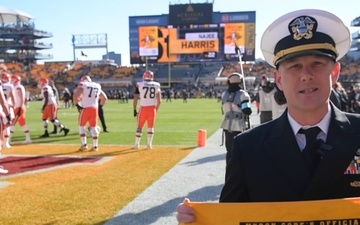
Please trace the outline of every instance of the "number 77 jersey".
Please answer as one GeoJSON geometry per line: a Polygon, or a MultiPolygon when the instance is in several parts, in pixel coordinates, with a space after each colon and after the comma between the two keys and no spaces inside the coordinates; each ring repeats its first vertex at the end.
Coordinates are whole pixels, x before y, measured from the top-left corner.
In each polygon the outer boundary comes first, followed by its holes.
{"type": "Polygon", "coordinates": [[[101,85],[97,83],[93,82],[82,82],[78,85],[83,88],[83,91],[81,97],[81,104],[83,108],[92,107],[98,107],[99,96],[101,92],[101,85]]]}
{"type": "Polygon", "coordinates": [[[157,104],[157,99],[156,95],[161,92],[160,85],[158,82],[154,81],[147,81],[145,80],[137,83],[137,87],[139,91],[140,95],[140,105],[143,106],[156,106],[157,104]]]}

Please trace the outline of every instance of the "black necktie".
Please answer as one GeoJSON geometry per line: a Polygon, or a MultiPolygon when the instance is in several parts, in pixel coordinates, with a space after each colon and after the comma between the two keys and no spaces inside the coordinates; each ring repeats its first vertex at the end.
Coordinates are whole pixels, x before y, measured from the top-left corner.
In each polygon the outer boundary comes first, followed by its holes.
{"type": "Polygon", "coordinates": [[[300,133],[304,134],[306,138],[306,145],[302,152],[304,155],[308,164],[309,170],[311,174],[313,174],[317,167],[320,161],[321,157],[319,153],[317,153],[317,149],[318,150],[320,146],[318,146],[316,139],[317,135],[320,133],[321,129],[318,127],[311,127],[313,128],[305,129],[300,129],[299,132],[300,133]]]}

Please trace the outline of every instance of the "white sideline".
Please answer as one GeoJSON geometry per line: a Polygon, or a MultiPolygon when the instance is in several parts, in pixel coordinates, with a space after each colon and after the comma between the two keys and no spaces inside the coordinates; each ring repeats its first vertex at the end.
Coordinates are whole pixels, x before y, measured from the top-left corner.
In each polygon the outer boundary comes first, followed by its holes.
{"type": "MultiPolygon", "coordinates": [[[[182,160],[131,202],[122,209],[111,219],[104,224],[107,225],[169,225],[178,224],[176,220],[176,207],[185,197],[189,197],[191,201],[210,202],[217,202],[224,182],[225,168],[225,155],[226,151],[224,146],[220,146],[221,142],[222,130],[220,129],[208,138],[206,147],[196,148],[186,157],[182,160]]],[[[254,106],[251,118],[252,126],[256,126],[260,124],[258,115],[256,115],[256,109],[254,106]]]]}
{"type": "Polygon", "coordinates": [[[214,202],[218,201],[219,195],[224,181],[225,161],[225,146],[220,146],[221,140],[222,130],[219,130],[207,140],[207,146],[194,149],[191,153],[155,182],[136,198],[121,210],[111,219],[104,225],[117,225],[121,224],[128,225],[145,225],[156,224],[160,225],[171,224],[177,224],[175,212],[177,206],[185,197],[189,197],[193,201],[210,202],[214,202]]]}

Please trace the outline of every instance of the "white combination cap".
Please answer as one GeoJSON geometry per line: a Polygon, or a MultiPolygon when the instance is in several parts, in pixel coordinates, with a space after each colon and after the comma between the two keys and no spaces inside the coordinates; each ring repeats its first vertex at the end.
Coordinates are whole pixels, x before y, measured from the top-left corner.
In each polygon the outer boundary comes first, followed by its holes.
{"type": "Polygon", "coordinates": [[[282,16],[269,25],[265,31],[261,39],[261,49],[266,61],[272,66],[276,66],[283,61],[297,57],[307,55],[322,55],[327,56],[337,61],[343,57],[349,50],[351,45],[351,34],[349,28],[338,16],[326,11],[314,9],[305,9],[288,13],[282,16]]]}

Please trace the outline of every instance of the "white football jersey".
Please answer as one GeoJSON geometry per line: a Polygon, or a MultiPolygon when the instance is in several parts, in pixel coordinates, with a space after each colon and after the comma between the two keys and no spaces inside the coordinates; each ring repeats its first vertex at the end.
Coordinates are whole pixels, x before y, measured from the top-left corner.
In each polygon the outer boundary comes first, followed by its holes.
{"type": "Polygon", "coordinates": [[[156,106],[157,104],[157,100],[156,95],[161,92],[160,85],[158,82],[152,81],[144,81],[146,80],[137,83],[137,87],[140,93],[140,105],[143,106],[156,106]]]}
{"type": "Polygon", "coordinates": [[[21,103],[20,105],[21,99],[24,105],[25,101],[25,90],[24,86],[19,83],[15,85],[14,84],[14,89],[13,94],[14,92],[15,103],[14,107],[17,108],[22,107],[21,103]],[[20,93],[17,91],[19,88],[20,92],[20,93]]]}
{"type": "Polygon", "coordinates": [[[45,85],[43,86],[42,86],[41,90],[41,94],[43,98],[43,102],[45,101],[44,94],[44,92],[48,92],[48,100],[47,105],[55,104],[56,102],[56,101],[53,89],[49,85],[45,85]]]}
{"type": "Polygon", "coordinates": [[[14,87],[13,84],[9,83],[3,83],[2,86],[2,90],[3,88],[4,95],[9,106],[13,106],[13,102],[12,101],[10,97],[9,99],[9,97],[13,91],[14,87]]]}
{"type": "Polygon", "coordinates": [[[81,96],[81,106],[85,108],[90,107],[98,107],[99,95],[100,97],[101,89],[101,85],[97,83],[93,82],[82,82],[77,86],[83,88],[83,92],[81,96]]]}
{"type": "MultiPolygon", "coordinates": [[[[0,105],[0,114],[3,114],[3,108],[1,104],[0,105]]],[[[1,79],[0,81],[0,88],[2,88],[2,84],[3,86],[1,79]]]]}

